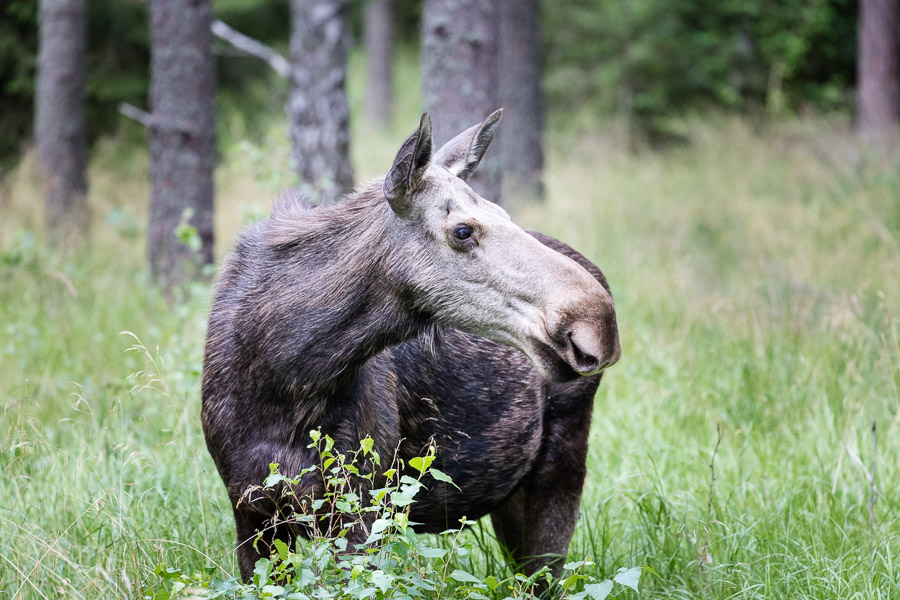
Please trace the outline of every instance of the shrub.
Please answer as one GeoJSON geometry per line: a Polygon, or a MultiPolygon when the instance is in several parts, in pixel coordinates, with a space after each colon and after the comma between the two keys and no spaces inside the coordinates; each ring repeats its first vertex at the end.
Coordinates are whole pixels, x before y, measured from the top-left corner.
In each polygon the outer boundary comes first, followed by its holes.
{"type": "Polygon", "coordinates": [[[278,464],[270,464],[271,473],[261,485],[248,490],[247,495],[289,496],[304,477],[322,477],[325,492],[319,497],[306,497],[295,503],[296,512],[275,517],[272,526],[289,521],[307,531],[308,541],[298,540],[295,549],[275,539],[270,557],[258,560],[251,583],[241,583],[235,576],[224,580],[214,577],[215,569],[189,575],[165,564],[155,568],[160,580],[148,599],[165,600],[172,598],[213,598],[331,600],[446,598],[450,599],[531,598],[547,588],[559,598],[604,600],[616,584],[637,590],[642,568],[620,569],[615,578],[599,581],[582,571],[593,564],[589,559],[564,564],[564,577],[555,580],[546,567],[531,575],[475,575],[470,538],[463,534],[469,524],[464,517],[458,527],[433,536],[416,535],[409,517],[416,495],[434,480],[454,484],[447,475],[431,466],[436,454],[432,445],[423,456],[413,458],[406,464],[396,458],[383,471],[381,457],[373,448],[373,440],[367,436],[354,451],[343,453],[336,450],[332,438],[312,430],[310,448],[315,448],[320,461],[292,477],[279,473],[278,464]],[[353,544],[348,540],[351,531],[366,539],[362,544],[353,544]]]}

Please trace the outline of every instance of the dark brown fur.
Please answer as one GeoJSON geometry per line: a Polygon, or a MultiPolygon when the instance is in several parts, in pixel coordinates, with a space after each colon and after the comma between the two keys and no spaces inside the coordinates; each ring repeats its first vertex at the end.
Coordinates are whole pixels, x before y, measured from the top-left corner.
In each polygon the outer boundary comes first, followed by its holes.
{"type": "MultiPolygon", "coordinates": [[[[461,490],[438,482],[413,505],[411,520],[421,523],[420,530],[433,532],[456,526],[461,516],[474,520],[490,513],[498,536],[519,562],[531,561],[529,571],[566,553],[576,522],[583,482],[592,403],[601,375],[578,378],[573,371],[570,383],[548,383],[527,357],[515,349],[446,327],[434,348],[426,333],[436,327],[427,310],[415,304],[415,291],[396,287],[404,269],[415,268],[415,260],[397,258],[415,250],[390,235],[391,211],[374,186],[338,205],[310,210],[298,202],[281,204],[270,219],[244,232],[222,273],[209,323],[203,379],[203,424],[207,442],[235,510],[240,572],[248,580],[260,555],[247,540],[268,527],[276,508],[271,502],[240,501],[248,487],[261,484],[273,461],[288,475],[317,462],[308,445],[308,431],[319,427],[334,438],[339,448],[355,448],[362,437],[370,434],[383,456],[390,456],[399,443],[402,459],[418,455],[433,439],[439,448],[434,466],[449,474],[461,490]]],[[[533,233],[543,244],[576,260],[606,287],[602,273],[573,249],[550,237],[533,233]]],[[[263,552],[274,536],[290,540],[296,531],[269,528],[258,547],[263,552]]],[[[313,480],[301,493],[316,493],[313,480]]]]}

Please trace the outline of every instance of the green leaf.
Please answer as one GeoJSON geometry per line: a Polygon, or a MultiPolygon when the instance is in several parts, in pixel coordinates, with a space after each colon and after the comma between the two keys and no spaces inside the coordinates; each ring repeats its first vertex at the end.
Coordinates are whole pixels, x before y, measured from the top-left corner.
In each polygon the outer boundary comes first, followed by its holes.
{"type": "Polygon", "coordinates": [[[459,490],[460,488],[453,482],[452,478],[443,472],[435,468],[431,468],[429,471],[429,475],[430,475],[435,479],[439,481],[448,483],[454,487],[459,490]]]}
{"type": "Polygon", "coordinates": [[[281,540],[276,538],[273,543],[276,549],[278,556],[282,558],[282,559],[286,558],[289,553],[289,549],[286,543],[281,540]]]}
{"type": "Polygon", "coordinates": [[[373,534],[381,533],[383,531],[389,526],[391,525],[392,521],[389,519],[376,519],[372,524],[370,532],[373,534]]]}
{"type": "Polygon", "coordinates": [[[284,594],[285,588],[281,586],[277,585],[273,585],[269,584],[271,585],[266,585],[261,588],[262,594],[270,594],[273,596],[279,596],[284,594]]]}
{"type": "Polygon", "coordinates": [[[459,569],[455,569],[449,576],[459,582],[468,583],[480,583],[480,580],[475,577],[469,573],[459,569]]]}
{"type": "Polygon", "coordinates": [[[284,476],[278,473],[273,473],[268,475],[264,481],[264,487],[272,487],[286,480],[284,476]]]}
{"type": "Polygon", "coordinates": [[[174,230],[174,234],[181,244],[189,248],[192,252],[196,252],[200,250],[202,246],[202,241],[195,227],[184,220],[176,226],[174,230]]]}
{"type": "Polygon", "coordinates": [[[610,593],[613,587],[613,582],[607,579],[599,583],[589,583],[584,585],[584,591],[594,600],[604,600],[610,593]]]}
{"type": "Polygon", "coordinates": [[[629,569],[623,568],[619,569],[618,574],[614,577],[614,581],[620,584],[628,587],[638,592],[638,586],[642,571],[641,567],[634,567],[629,569]]]}
{"type": "Polygon", "coordinates": [[[423,547],[418,550],[418,554],[423,557],[428,558],[441,558],[446,555],[448,551],[445,549],[439,548],[435,548],[423,547]]]}
{"type": "Polygon", "coordinates": [[[371,576],[372,583],[376,585],[381,590],[382,594],[386,593],[388,588],[394,580],[393,576],[385,573],[381,570],[375,570],[371,576]]]}
{"type": "Polygon", "coordinates": [[[383,534],[377,533],[371,533],[363,543],[363,545],[367,545],[380,540],[383,539],[383,534]]]}
{"type": "Polygon", "coordinates": [[[156,575],[164,579],[176,579],[182,575],[181,571],[175,568],[169,567],[163,564],[159,564],[155,570],[156,575]]]}
{"type": "Polygon", "coordinates": [[[298,579],[297,584],[298,586],[305,587],[315,582],[316,578],[315,574],[310,568],[305,568],[300,571],[299,581],[298,579]]]}
{"type": "Polygon", "coordinates": [[[434,459],[433,454],[432,456],[418,457],[414,457],[409,460],[409,465],[424,474],[425,470],[430,466],[434,459]]]}
{"type": "Polygon", "coordinates": [[[363,456],[365,456],[372,451],[373,446],[375,441],[370,437],[368,436],[362,440],[361,440],[360,444],[360,448],[362,452],[363,456]]]}
{"type": "Polygon", "coordinates": [[[571,570],[573,571],[585,565],[585,561],[574,561],[563,564],[563,570],[571,570]]]}
{"type": "Polygon", "coordinates": [[[562,588],[566,590],[572,589],[582,577],[577,574],[573,574],[563,580],[561,584],[562,588]]]}
{"type": "Polygon", "coordinates": [[[395,505],[399,507],[403,507],[408,505],[414,502],[414,499],[412,497],[405,494],[402,492],[396,491],[391,493],[391,502],[395,505]]]}
{"type": "Polygon", "coordinates": [[[270,571],[272,565],[269,559],[262,558],[257,561],[254,569],[254,573],[257,585],[263,584],[268,581],[270,571]]]}

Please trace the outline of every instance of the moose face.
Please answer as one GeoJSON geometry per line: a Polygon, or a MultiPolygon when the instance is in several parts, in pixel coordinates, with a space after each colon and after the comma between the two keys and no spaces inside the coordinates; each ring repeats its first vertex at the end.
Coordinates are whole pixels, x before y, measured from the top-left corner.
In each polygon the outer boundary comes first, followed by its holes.
{"type": "Polygon", "coordinates": [[[518,348],[551,380],[566,380],[598,373],[618,360],[620,352],[614,305],[610,294],[582,265],[544,245],[512,221],[501,207],[479,196],[466,182],[478,165],[499,123],[501,112],[495,112],[483,122],[458,135],[432,156],[431,122],[424,114],[418,131],[405,142],[384,182],[383,191],[395,214],[397,246],[406,258],[397,277],[419,310],[431,315],[438,322],[518,348]]]}

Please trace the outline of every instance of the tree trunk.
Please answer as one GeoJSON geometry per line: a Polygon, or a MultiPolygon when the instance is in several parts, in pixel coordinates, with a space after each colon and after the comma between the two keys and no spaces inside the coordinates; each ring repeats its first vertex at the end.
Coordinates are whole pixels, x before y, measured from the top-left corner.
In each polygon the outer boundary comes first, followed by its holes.
{"type": "Polygon", "coordinates": [[[895,133],[900,117],[900,82],[898,78],[898,0],[860,0],[858,68],[857,111],[857,127],[860,133],[867,136],[872,135],[878,137],[895,133]]]}
{"type": "Polygon", "coordinates": [[[348,0],[291,0],[292,19],[291,48],[291,89],[288,104],[289,125],[293,146],[293,158],[303,189],[316,200],[323,203],[333,202],[352,189],[353,177],[349,154],[349,111],[345,89],[346,69],[349,34],[346,20],[348,0]]]}
{"type": "Polygon", "coordinates": [[[151,43],[151,116],[150,139],[151,161],[151,195],[148,240],[151,269],[155,278],[168,290],[187,279],[201,275],[203,263],[213,263],[213,208],[214,188],[213,175],[216,161],[215,78],[211,39],[212,6],[210,0],[153,0],[149,3],[151,43]]]}
{"type": "Polygon", "coordinates": [[[45,222],[49,238],[58,242],[70,236],[81,237],[89,224],[89,211],[85,196],[87,191],[86,171],[87,153],[83,97],[85,85],[85,58],[87,25],[85,0],[41,0],[39,14],[39,48],[35,114],[35,135],[44,199],[45,222]]]}
{"type": "MultiPolygon", "coordinates": [[[[497,0],[426,0],[423,8],[422,23],[422,53],[423,95],[425,108],[432,116],[436,146],[440,146],[465,129],[479,122],[499,107],[497,43],[499,30],[497,0]]],[[[501,179],[499,152],[489,149],[470,182],[477,192],[489,200],[500,203],[501,179]]],[[[503,129],[502,124],[494,144],[502,143],[503,129]]]]}
{"type": "Polygon", "coordinates": [[[503,194],[505,198],[520,198],[524,200],[542,199],[543,195],[542,171],[543,167],[543,106],[540,57],[541,51],[540,6],[538,0],[518,0],[514,2],[500,2],[500,49],[499,47],[500,98],[504,109],[502,134],[499,138],[502,160],[503,182],[503,194]]]}
{"type": "Polygon", "coordinates": [[[365,101],[368,121],[372,124],[384,128],[391,126],[393,111],[393,0],[368,0],[366,4],[364,30],[367,61],[367,84],[365,101]]]}

